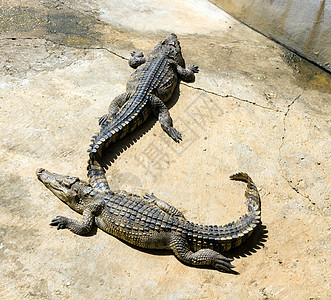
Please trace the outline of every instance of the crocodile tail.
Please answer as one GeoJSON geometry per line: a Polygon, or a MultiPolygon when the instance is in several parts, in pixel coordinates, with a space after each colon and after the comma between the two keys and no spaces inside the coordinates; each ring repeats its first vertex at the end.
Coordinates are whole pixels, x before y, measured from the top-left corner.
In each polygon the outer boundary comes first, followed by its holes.
{"type": "Polygon", "coordinates": [[[115,126],[111,123],[105,126],[103,126],[99,134],[93,136],[91,140],[92,142],[88,151],[89,153],[89,158],[87,170],[88,170],[88,176],[90,184],[101,191],[109,190],[104,168],[100,165],[101,157],[103,157],[105,151],[112,144],[120,140],[127,135],[135,130],[135,128],[143,123],[147,118],[149,114],[149,110],[142,110],[140,107],[139,114],[135,113],[130,116],[125,120],[115,126]]]}
{"type": "Polygon", "coordinates": [[[112,141],[116,140],[117,133],[119,132],[120,128],[118,128],[114,129],[109,125],[102,128],[99,133],[93,136],[92,137],[90,147],[90,148],[86,151],[90,153],[90,157],[92,158],[97,154],[102,157],[102,153],[104,149],[108,147],[108,146],[112,141]]]}
{"type": "Polygon", "coordinates": [[[93,188],[95,188],[101,192],[110,191],[110,187],[109,186],[105,175],[105,171],[96,158],[97,157],[91,157],[88,161],[88,166],[87,166],[89,182],[93,188]]]}
{"type": "Polygon", "coordinates": [[[251,178],[245,173],[241,172],[230,176],[230,180],[242,181],[248,184],[245,192],[245,196],[247,200],[246,204],[248,205],[249,213],[252,209],[252,211],[261,211],[261,203],[259,194],[256,186],[251,178]]]}
{"type": "Polygon", "coordinates": [[[192,230],[189,229],[190,225],[187,226],[188,234],[193,236],[193,250],[197,250],[201,248],[211,248],[220,252],[227,251],[242,244],[253,232],[254,230],[261,221],[261,205],[259,193],[252,179],[245,173],[238,173],[231,176],[230,179],[245,182],[247,185],[245,196],[247,200],[248,212],[235,221],[229,223],[221,226],[215,225],[204,225],[192,224],[192,230]]]}
{"type": "MultiPolygon", "coordinates": [[[[138,105],[135,105],[135,109],[125,106],[122,109],[115,119],[110,122],[103,125],[99,133],[93,136],[92,136],[90,148],[86,151],[90,153],[90,158],[97,154],[102,158],[102,152],[113,142],[120,140],[127,135],[132,132],[146,120],[150,112],[146,108],[147,100],[144,100],[144,102],[138,105]]],[[[149,98],[145,97],[147,99],[149,98]]]]}
{"type": "Polygon", "coordinates": [[[220,235],[220,245],[222,250],[225,251],[229,250],[240,245],[252,234],[254,230],[261,221],[261,205],[260,196],[258,192],[257,188],[255,184],[249,176],[245,173],[241,172],[230,176],[231,180],[241,181],[247,183],[247,187],[245,192],[245,196],[247,200],[246,204],[248,208],[248,212],[235,221],[225,225],[219,227],[220,235]]]}

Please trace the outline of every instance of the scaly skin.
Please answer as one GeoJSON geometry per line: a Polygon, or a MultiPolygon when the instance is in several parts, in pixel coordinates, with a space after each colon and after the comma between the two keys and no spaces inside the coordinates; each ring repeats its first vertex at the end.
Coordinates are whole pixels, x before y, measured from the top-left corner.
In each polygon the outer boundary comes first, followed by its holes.
{"type": "Polygon", "coordinates": [[[190,265],[209,266],[221,271],[231,272],[234,266],[229,262],[233,261],[219,253],[238,246],[250,236],[254,229],[260,222],[261,207],[259,194],[255,185],[249,176],[243,172],[231,176],[231,180],[238,180],[247,183],[245,195],[247,199],[248,212],[234,222],[221,226],[211,226],[195,224],[186,220],[182,213],[164,201],[157,199],[153,194],[142,197],[122,191],[114,193],[110,191],[102,192],[76,177],[58,175],[39,168],[36,173],[39,180],[56,196],[74,210],[84,216],[82,222],[59,216],[52,220],[50,224],[60,229],[67,228],[77,234],[83,235],[89,233],[94,223],[104,231],[138,247],[152,249],[171,249],[178,259],[190,265]]]}
{"type": "Polygon", "coordinates": [[[164,103],[171,97],[179,80],[187,82],[192,82],[196,79],[194,73],[198,73],[198,66],[190,65],[186,68],[181,52],[180,44],[175,34],[169,34],[164,40],[157,44],[153,50],[148,55],[146,60],[142,52],[133,52],[129,62],[130,67],[137,68],[131,76],[126,88],[126,93],[122,94],[114,99],[110,105],[109,109],[109,113],[98,119],[101,126],[101,131],[96,135],[92,137],[92,143],[88,152],[90,152],[90,158],[88,164],[88,178],[92,186],[100,191],[110,191],[106,178],[104,170],[100,165],[100,159],[103,155],[103,151],[111,144],[121,139],[128,134],[132,132],[146,120],[149,116],[154,115],[157,117],[163,129],[174,141],[179,142],[181,139],[181,134],[173,126],[171,117],[167,108],[164,103]]]}

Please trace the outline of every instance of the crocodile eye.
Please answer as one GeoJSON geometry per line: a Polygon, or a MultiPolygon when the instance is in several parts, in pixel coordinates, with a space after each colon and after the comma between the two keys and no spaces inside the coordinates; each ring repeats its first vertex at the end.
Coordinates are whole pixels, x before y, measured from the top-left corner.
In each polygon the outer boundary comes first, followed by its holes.
{"type": "Polygon", "coordinates": [[[85,197],[90,196],[94,196],[92,195],[94,191],[91,187],[87,187],[87,188],[83,190],[83,193],[85,197]]]}
{"type": "Polygon", "coordinates": [[[75,186],[73,186],[72,190],[76,193],[80,192],[79,191],[79,189],[75,186]]]}
{"type": "Polygon", "coordinates": [[[63,184],[67,187],[70,188],[75,182],[79,181],[79,178],[75,177],[67,177],[63,180],[63,184]]]}

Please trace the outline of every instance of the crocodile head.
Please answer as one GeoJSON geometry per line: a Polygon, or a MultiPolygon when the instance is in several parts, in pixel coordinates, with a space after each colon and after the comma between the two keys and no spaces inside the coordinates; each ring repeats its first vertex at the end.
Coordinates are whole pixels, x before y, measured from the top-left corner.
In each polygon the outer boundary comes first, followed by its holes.
{"type": "Polygon", "coordinates": [[[185,65],[184,60],[182,56],[180,44],[175,33],[171,33],[162,41],[157,44],[152,52],[157,53],[162,52],[168,54],[166,55],[174,60],[180,65],[184,67],[185,65]]]}
{"type": "Polygon", "coordinates": [[[40,168],[35,172],[38,178],[52,193],[74,210],[82,214],[86,206],[93,201],[93,197],[98,193],[87,183],[81,180],[77,177],[71,176],[64,176],[54,173],[52,173],[44,169],[40,168]]]}

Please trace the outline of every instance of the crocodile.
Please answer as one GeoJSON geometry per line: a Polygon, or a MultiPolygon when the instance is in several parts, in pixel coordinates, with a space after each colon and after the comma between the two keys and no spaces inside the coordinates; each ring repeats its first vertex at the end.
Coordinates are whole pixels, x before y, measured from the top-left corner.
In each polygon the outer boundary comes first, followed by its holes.
{"type": "Polygon", "coordinates": [[[171,33],[162,41],[158,43],[146,58],[141,51],[132,52],[129,64],[132,68],[136,69],[131,75],[126,87],[126,92],[116,97],[111,103],[109,107],[109,113],[99,118],[100,132],[92,137],[92,143],[88,151],[90,155],[87,168],[89,181],[93,187],[97,188],[101,191],[107,191],[109,188],[105,175],[104,169],[100,164],[100,160],[103,155],[103,151],[108,148],[111,144],[121,139],[128,134],[132,132],[152,115],[157,117],[163,129],[175,142],[179,142],[182,138],[181,133],[173,127],[173,122],[168,110],[164,103],[170,99],[179,81],[194,82],[196,73],[200,70],[194,65],[189,65],[185,69],[185,62],[182,56],[180,44],[175,34],[171,33]]]}
{"type": "Polygon", "coordinates": [[[159,199],[152,194],[143,196],[128,193],[124,191],[114,192],[108,191],[102,192],[76,177],[59,175],[41,168],[36,171],[38,179],[57,197],[74,210],[84,216],[81,222],[61,216],[58,216],[51,221],[50,225],[55,226],[59,229],[67,228],[76,234],[85,235],[89,233],[94,225],[106,232],[124,241],[140,248],[153,249],[165,249],[172,250],[174,254],[180,261],[193,266],[206,266],[220,271],[236,273],[233,269],[234,267],[231,263],[232,259],[226,257],[220,254],[240,245],[249,237],[260,222],[261,204],[259,193],[252,179],[245,173],[239,173],[232,175],[230,179],[247,183],[245,195],[247,199],[248,212],[235,221],[222,226],[214,225],[201,225],[188,221],[180,211],[164,201],[159,199]]]}

